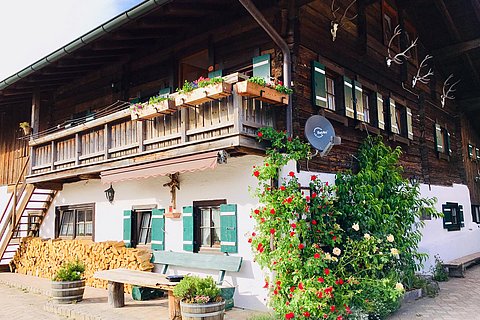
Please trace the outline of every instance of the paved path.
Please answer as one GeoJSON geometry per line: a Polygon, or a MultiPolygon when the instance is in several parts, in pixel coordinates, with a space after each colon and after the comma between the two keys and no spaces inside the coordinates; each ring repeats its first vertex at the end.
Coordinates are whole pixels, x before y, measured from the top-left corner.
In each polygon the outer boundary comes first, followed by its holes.
{"type": "Polygon", "coordinates": [[[480,266],[475,266],[466,270],[466,278],[452,278],[447,282],[440,283],[441,290],[438,296],[434,298],[424,298],[405,305],[392,316],[388,320],[409,320],[413,319],[420,320],[480,320],[480,266]]]}
{"type": "Polygon", "coordinates": [[[47,298],[41,295],[32,293],[2,284],[0,284],[0,320],[60,320],[68,318],[44,311],[44,306],[47,301],[47,298]]]}

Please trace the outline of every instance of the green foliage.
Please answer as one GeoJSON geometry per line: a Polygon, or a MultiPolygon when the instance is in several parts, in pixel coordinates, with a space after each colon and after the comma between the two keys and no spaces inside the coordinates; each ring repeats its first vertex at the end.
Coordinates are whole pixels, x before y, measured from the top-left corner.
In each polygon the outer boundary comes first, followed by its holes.
{"type": "Polygon", "coordinates": [[[431,206],[434,200],[420,199],[418,186],[410,186],[401,176],[401,170],[398,166],[399,149],[392,151],[378,139],[368,139],[359,151],[360,170],[358,174],[348,172],[337,175],[337,186],[330,186],[311,175],[308,194],[303,194],[296,172],[289,172],[286,179],[279,180],[279,171],[291,160],[304,160],[310,156],[310,147],[297,138],[289,138],[285,132],[278,132],[270,128],[262,128],[258,133],[259,139],[270,143],[263,165],[253,169],[253,175],[259,180],[254,192],[260,204],[251,214],[256,223],[255,229],[248,241],[260,266],[272,272],[272,277],[265,279],[265,288],[269,290],[269,302],[275,311],[277,318],[290,319],[301,317],[317,319],[341,319],[346,316],[350,319],[383,318],[397,308],[404,289],[400,281],[415,267],[415,260],[424,257],[416,251],[421,235],[419,229],[422,225],[416,220],[422,208],[436,215],[431,206]]]}
{"type": "Polygon", "coordinates": [[[194,89],[206,87],[210,85],[218,84],[223,82],[223,78],[221,77],[208,78],[200,77],[200,78],[192,82],[185,81],[182,87],[183,88],[177,88],[177,90],[176,91],[183,94],[188,93],[194,90],[194,89]]]}
{"type": "Polygon", "coordinates": [[[63,264],[61,268],[57,271],[56,275],[53,277],[53,281],[77,281],[82,279],[85,268],[84,264],[77,260],[75,261],[68,262],[64,264],[63,264]]]}
{"type": "Polygon", "coordinates": [[[269,314],[263,314],[259,315],[255,315],[248,318],[248,320],[274,320],[278,319],[274,316],[269,314]]]}
{"type": "Polygon", "coordinates": [[[29,122],[20,122],[19,124],[19,128],[23,129],[27,129],[31,127],[30,126],[29,122]]]}
{"type": "Polygon", "coordinates": [[[164,96],[152,96],[154,97],[150,97],[148,103],[150,105],[157,104],[163,101],[165,101],[169,99],[168,97],[164,96]]]}
{"type": "Polygon", "coordinates": [[[190,303],[205,303],[209,302],[214,301],[220,296],[220,291],[212,277],[202,278],[198,276],[189,276],[187,275],[175,286],[173,292],[174,296],[180,299],[185,302],[190,303]]]}
{"type": "Polygon", "coordinates": [[[259,85],[264,87],[268,87],[273,89],[281,93],[288,94],[292,94],[293,90],[284,86],[282,82],[276,82],[270,83],[272,82],[267,82],[264,78],[260,77],[249,77],[248,81],[259,85]]]}
{"type": "Polygon", "coordinates": [[[432,266],[432,270],[433,278],[435,281],[444,282],[449,280],[448,273],[443,265],[443,260],[441,259],[439,255],[435,255],[435,264],[433,268],[432,266]]]}
{"type": "Polygon", "coordinates": [[[416,275],[412,282],[412,289],[420,289],[422,290],[422,294],[427,296],[430,297],[434,297],[438,294],[439,290],[439,288],[438,284],[435,279],[427,277],[427,276],[420,275],[416,275]]]}

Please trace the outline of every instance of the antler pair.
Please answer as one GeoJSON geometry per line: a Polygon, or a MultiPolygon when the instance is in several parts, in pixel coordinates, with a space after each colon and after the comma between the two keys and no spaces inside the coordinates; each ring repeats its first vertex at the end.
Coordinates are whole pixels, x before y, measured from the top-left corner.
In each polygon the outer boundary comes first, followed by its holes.
{"type": "Polygon", "coordinates": [[[387,50],[388,56],[386,59],[387,66],[390,67],[393,61],[397,64],[403,64],[403,59],[401,58],[408,59],[412,57],[408,55],[407,56],[407,52],[417,45],[418,37],[411,43],[409,47],[407,47],[404,51],[392,56],[391,51],[390,51],[393,40],[402,33],[402,30],[401,30],[399,25],[397,25],[391,38],[389,42],[387,50]]]}
{"type": "Polygon", "coordinates": [[[460,81],[460,79],[452,84],[449,83],[449,81],[453,78],[453,74],[450,74],[448,78],[445,81],[443,85],[442,93],[441,97],[441,101],[442,109],[445,105],[445,103],[447,99],[451,100],[455,99],[455,97],[452,93],[456,91],[456,89],[453,89],[455,85],[457,85],[460,81]],[[448,89],[449,90],[445,91],[447,87],[448,85],[448,89]]]}
{"type": "Polygon", "coordinates": [[[330,31],[332,36],[332,40],[335,41],[338,29],[344,26],[344,19],[347,18],[347,21],[350,21],[354,19],[359,15],[357,14],[352,17],[346,17],[348,11],[353,5],[357,0],[353,0],[348,6],[345,10],[343,14],[340,18],[339,20],[336,15],[336,14],[340,9],[340,7],[339,7],[335,9],[335,0],[332,0],[331,7],[331,12],[333,16],[333,20],[331,22],[331,29],[330,31]]]}
{"type": "Polygon", "coordinates": [[[420,82],[424,84],[428,84],[430,80],[430,79],[427,78],[435,74],[434,73],[433,71],[430,67],[429,70],[426,74],[422,75],[421,74],[422,69],[426,66],[426,61],[434,57],[430,55],[427,55],[423,60],[420,65],[415,76],[413,77],[412,84],[412,88],[414,88],[415,87],[417,82],[420,82]]]}

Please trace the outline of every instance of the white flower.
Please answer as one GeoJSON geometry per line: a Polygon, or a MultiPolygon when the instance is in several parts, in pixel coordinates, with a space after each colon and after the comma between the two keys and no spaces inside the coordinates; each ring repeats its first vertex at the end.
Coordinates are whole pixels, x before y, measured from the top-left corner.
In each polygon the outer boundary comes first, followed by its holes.
{"type": "Polygon", "coordinates": [[[404,289],[404,287],[402,283],[396,283],[395,288],[395,289],[399,291],[403,291],[404,289]]]}
{"type": "Polygon", "coordinates": [[[365,240],[366,239],[370,239],[371,238],[370,234],[366,233],[364,235],[365,240]]]}
{"type": "Polygon", "coordinates": [[[333,254],[337,256],[339,256],[341,253],[341,249],[340,249],[337,247],[336,246],[333,250],[333,254]]]}
{"type": "Polygon", "coordinates": [[[386,239],[387,239],[388,242],[394,242],[394,236],[391,234],[389,234],[386,239]]]}
{"type": "Polygon", "coordinates": [[[330,254],[331,253],[326,253],[325,256],[326,261],[327,260],[331,260],[332,258],[330,254]]]}
{"type": "Polygon", "coordinates": [[[360,224],[356,223],[352,225],[352,229],[356,231],[359,231],[359,225],[360,224]]]}
{"type": "Polygon", "coordinates": [[[392,249],[390,250],[392,255],[398,256],[399,254],[399,253],[398,249],[394,248],[390,248],[392,249]]]}

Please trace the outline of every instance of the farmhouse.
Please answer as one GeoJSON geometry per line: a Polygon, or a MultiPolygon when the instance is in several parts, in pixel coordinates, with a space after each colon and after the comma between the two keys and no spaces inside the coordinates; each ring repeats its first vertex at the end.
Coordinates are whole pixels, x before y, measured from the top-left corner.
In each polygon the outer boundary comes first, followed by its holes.
{"type": "MultiPolygon", "coordinates": [[[[123,242],[129,247],[205,255],[242,256],[241,270],[225,274],[225,282],[235,286],[235,306],[264,310],[267,291],[261,288],[266,276],[255,262],[247,239],[254,228],[250,215],[257,205],[248,188],[257,184],[251,168],[261,163],[266,146],[257,141],[257,129],[270,126],[304,138],[307,118],[318,114],[329,120],[341,141],[324,156],[316,155],[307,163],[294,164],[287,170],[295,170],[306,180],[313,173],[332,183],[336,172],[354,167],[356,150],[367,135],[381,135],[390,146],[401,146],[405,177],[420,183],[422,195],[437,198],[436,208],[445,216],[436,220],[426,215],[420,250],[429,254],[426,271],[437,253],[446,261],[480,251],[480,138],[479,134],[480,82],[480,4],[473,0],[335,0],[146,0],[0,82],[0,265],[5,267],[14,255],[21,237],[31,235],[43,238],[123,242]],[[257,84],[272,80],[294,90],[290,95],[257,84]]],[[[182,274],[189,272],[218,275],[214,272],[172,266],[168,272],[182,274]]]]}

